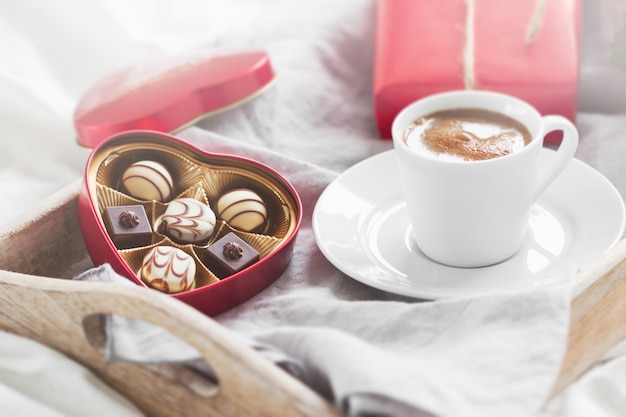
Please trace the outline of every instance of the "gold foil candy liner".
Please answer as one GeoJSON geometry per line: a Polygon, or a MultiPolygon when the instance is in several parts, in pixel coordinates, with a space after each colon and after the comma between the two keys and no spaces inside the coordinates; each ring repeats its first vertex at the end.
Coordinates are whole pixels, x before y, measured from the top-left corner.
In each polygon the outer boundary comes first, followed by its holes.
{"type": "Polygon", "coordinates": [[[250,175],[240,171],[220,169],[207,170],[202,178],[202,184],[207,193],[211,206],[217,214],[217,202],[222,195],[233,189],[240,188],[247,188],[257,193],[265,203],[267,209],[268,217],[264,228],[260,233],[266,235],[270,235],[282,239],[289,233],[290,223],[289,210],[288,206],[282,197],[274,188],[250,175]]]}
{"type": "Polygon", "coordinates": [[[198,200],[208,205],[209,205],[209,201],[207,195],[205,191],[202,187],[202,182],[197,182],[188,188],[179,195],[178,194],[177,198],[190,198],[198,200]]]}
{"type": "Polygon", "coordinates": [[[96,193],[99,211],[100,211],[101,215],[106,207],[126,205],[135,205],[142,204],[146,210],[149,217],[148,208],[152,206],[151,202],[136,199],[115,189],[100,184],[96,184],[96,193]]]}
{"type": "Polygon", "coordinates": [[[155,161],[160,163],[168,170],[172,177],[174,186],[173,194],[175,195],[199,182],[202,175],[202,171],[200,166],[181,156],[174,152],[169,152],[165,150],[161,150],[145,148],[135,149],[119,150],[112,152],[98,168],[96,175],[96,183],[107,186],[124,194],[125,190],[121,184],[122,175],[129,166],[138,161],[147,160],[155,161]]]}
{"type": "Polygon", "coordinates": [[[200,260],[191,245],[180,245],[166,238],[157,243],[149,246],[139,248],[120,250],[118,251],[120,255],[125,261],[141,282],[144,287],[151,288],[141,279],[141,269],[144,257],[151,248],[158,246],[172,246],[182,250],[193,258],[196,264],[195,289],[203,287],[219,281],[219,280],[200,260]]]}

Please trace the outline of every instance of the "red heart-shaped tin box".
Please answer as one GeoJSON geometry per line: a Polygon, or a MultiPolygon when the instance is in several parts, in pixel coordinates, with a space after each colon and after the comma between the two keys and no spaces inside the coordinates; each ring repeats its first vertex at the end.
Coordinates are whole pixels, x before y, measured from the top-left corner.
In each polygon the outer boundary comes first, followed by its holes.
{"type": "Polygon", "coordinates": [[[206,152],[168,133],[210,114],[240,103],[256,95],[271,83],[274,77],[267,55],[262,52],[245,52],[184,61],[155,70],[149,76],[136,68],[108,76],[87,92],[77,107],[75,121],[79,143],[94,148],[87,161],[79,200],[78,214],[84,241],[94,265],[109,263],[115,271],[141,286],[165,292],[209,315],[216,315],[250,298],[265,288],[283,272],[290,260],[302,217],[301,199],[292,185],[274,169],[259,162],[238,156],[206,152]]]}

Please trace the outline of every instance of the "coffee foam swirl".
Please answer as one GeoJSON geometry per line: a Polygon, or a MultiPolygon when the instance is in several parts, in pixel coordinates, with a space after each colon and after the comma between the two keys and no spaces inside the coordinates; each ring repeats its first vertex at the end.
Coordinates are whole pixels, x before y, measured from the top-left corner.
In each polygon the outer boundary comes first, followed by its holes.
{"type": "Polygon", "coordinates": [[[522,149],[531,139],[531,135],[525,126],[519,122],[505,115],[481,109],[454,109],[435,112],[419,118],[406,129],[404,141],[409,147],[417,152],[439,159],[460,160],[485,160],[504,156],[522,149]]]}

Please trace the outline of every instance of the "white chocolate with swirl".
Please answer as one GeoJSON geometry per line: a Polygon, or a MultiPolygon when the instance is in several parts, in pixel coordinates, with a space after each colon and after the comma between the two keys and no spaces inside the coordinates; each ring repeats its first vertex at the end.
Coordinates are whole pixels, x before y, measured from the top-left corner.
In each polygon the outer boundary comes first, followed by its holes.
{"type": "Polygon", "coordinates": [[[156,228],[159,233],[166,235],[178,243],[197,243],[205,241],[211,236],[214,230],[216,222],[216,215],[209,206],[198,200],[191,198],[180,198],[171,201],[168,205],[164,214],[156,221],[156,228]]]}
{"type": "Polygon", "coordinates": [[[220,197],[217,203],[217,215],[231,226],[240,230],[248,232],[255,232],[260,231],[267,218],[267,209],[265,203],[258,194],[248,189],[241,188],[231,190],[220,197]]]}
{"type": "Polygon", "coordinates": [[[166,293],[176,293],[195,288],[195,281],[196,265],[194,259],[189,255],[180,249],[169,246],[158,246],[153,248],[144,256],[141,271],[141,279],[150,287],[166,293]]]}

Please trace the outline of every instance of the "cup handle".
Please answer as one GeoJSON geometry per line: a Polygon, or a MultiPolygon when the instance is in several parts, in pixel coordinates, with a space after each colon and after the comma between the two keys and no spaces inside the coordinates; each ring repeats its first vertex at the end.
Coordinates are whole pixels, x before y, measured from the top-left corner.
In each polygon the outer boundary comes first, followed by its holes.
{"type": "Polygon", "coordinates": [[[562,140],[551,163],[540,172],[537,187],[535,193],[535,201],[565,168],[572,159],[578,146],[579,138],[578,132],[575,126],[569,120],[564,117],[556,115],[551,115],[542,117],[544,129],[544,136],[551,132],[560,130],[564,133],[562,140]]]}

